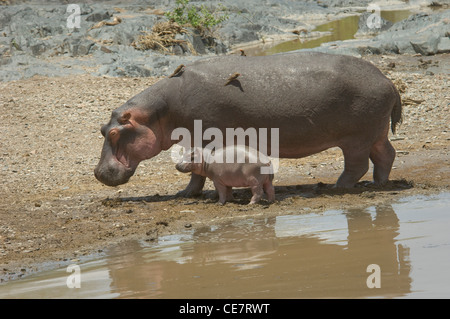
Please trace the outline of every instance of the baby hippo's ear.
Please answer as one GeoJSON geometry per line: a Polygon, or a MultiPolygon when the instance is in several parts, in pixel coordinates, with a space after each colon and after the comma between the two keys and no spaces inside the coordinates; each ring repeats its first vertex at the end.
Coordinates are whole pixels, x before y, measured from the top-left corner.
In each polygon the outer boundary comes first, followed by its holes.
{"type": "Polygon", "coordinates": [[[191,162],[194,163],[201,163],[203,159],[203,149],[198,147],[194,147],[191,151],[191,162]]]}

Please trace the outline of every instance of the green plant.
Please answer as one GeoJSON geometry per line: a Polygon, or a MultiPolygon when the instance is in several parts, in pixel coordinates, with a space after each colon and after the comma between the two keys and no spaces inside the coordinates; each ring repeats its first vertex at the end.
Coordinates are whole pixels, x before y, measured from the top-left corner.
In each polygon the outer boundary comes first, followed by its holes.
{"type": "MultiPolygon", "coordinates": [[[[175,9],[172,11],[168,11],[166,15],[170,20],[178,23],[182,25],[186,25],[188,24],[195,28],[202,30],[203,29],[207,29],[209,30],[213,27],[225,21],[230,17],[225,13],[219,14],[216,10],[212,11],[204,5],[197,7],[189,3],[190,0],[177,0],[175,9]]],[[[221,4],[218,6],[219,11],[225,12],[226,8],[221,4]]]]}

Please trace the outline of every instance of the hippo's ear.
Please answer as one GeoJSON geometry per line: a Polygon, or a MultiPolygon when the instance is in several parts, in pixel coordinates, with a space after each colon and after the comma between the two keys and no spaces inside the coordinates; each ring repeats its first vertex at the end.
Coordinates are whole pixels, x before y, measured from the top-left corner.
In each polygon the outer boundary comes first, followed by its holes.
{"type": "Polygon", "coordinates": [[[126,124],[129,120],[131,117],[131,113],[129,111],[125,111],[120,117],[118,120],[119,123],[122,124],[126,124]]]}

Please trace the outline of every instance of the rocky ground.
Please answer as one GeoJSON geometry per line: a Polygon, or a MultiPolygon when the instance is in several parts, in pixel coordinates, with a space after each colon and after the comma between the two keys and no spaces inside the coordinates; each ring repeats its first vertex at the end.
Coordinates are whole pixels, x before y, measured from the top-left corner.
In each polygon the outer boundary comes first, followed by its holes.
{"type": "MultiPolygon", "coordinates": [[[[209,224],[247,216],[268,216],[345,208],[354,205],[372,205],[410,195],[449,191],[449,90],[450,54],[443,50],[448,24],[445,11],[431,17],[418,16],[409,22],[421,24],[413,32],[438,30],[429,47],[426,41],[403,52],[363,50],[364,45],[351,46],[350,42],[337,43],[324,49],[332,50],[342,46],[372,62],[394,81],[401,92],[404,106],[404,123],[390,139],[397,151],[390,184],[380,189],[372,188],[363,182],[371,180],[371,168],[356,189],[344,192],[329,189],[343,169],[343,158],[339,149],[333,149],[302,159],[280,161],[280,169],[275,178],[277,203],[247,206],[251,196],[248,190],[235,190],[236,202],[220,206],[216,204],[212,183],[207,182],[203,196],[195,198],[179,198],[174,195],[188,183],[189,176],[176,171],[167,151],[142,164],[129,183],[115,188],[106,187],[95,180],[93,170],[99,158],[103,138],[100,133],[100,126],[109,120],[110,112],[130,98],[172,71],[181,61],[189,61],[204,56],[188,55],[177,56],[138,51],[121,41],[131,41],[126,30],[140,31],[137,25],[149,26],[161,17],[163,1],[144,1],[138,6],[125,6],[109,0],[107,14],[95,3],[82,4],[82,29],[68,35],[65,25],[67,15],[59,1],[49,1],[55,6],[32,6],[29,1],[11,1],[13,5],[0,8],[0,103],[1,107],[0,168],[0,281],[5,281],[24,276],[44,268],[71,263],[103,251],[109,246],[124,240],[137,239],[156,241],[159,235],[174,233],[186,228],[196,229],[209,224]],[[117,25],[87,30],[100,21],[110,20],[120,14],[124,21],[117,25]],[[43,23],[59,13],[61,29],[48,27],[43,23]],[[55,48],[48,44],[63,44],[61,53],[52,55],[55,48]],[[435,52],[416,52],[426,47],[439,50],[435,52]],[[136,23],[127,25],[127,18],[136,23]],[[20,17],[28,17],[26,24],[20,17]]],[[[223,26],[220,40],[228,50],[239,44],[285,35],[302,26],[311,31],[317,23],[366,8],[367,2],[358,2],[361,7],[355,6],[351,0],[309,1],[267,1],[268,6],[262,8],[249,0],[249,9],[242,8],[242,1],[229,1],[234,11],[232,19],[223,26]],[[301,24],[298,16],[293,15],[301,11],[301,24]]],[[[397,39],[390,44],[398,45],[397,39]]]]}
{"type": "MultiPolygon", "coordinates": [[[[206,3],[210,9],[220,15],[226,14],[228,19],[216,27],[203,38],[196,29],[187,28],[187,33],[179,34],[175,38],[186,45],[172,45],[166,53],[150,50],[137,50],[133,44],[146,32],[150,32],[155,24],[167,20],[164,13],[174,9],[176,0],[139,0],[131,2],[117,1],[78,1],[79,12],[71,10],[65,0],[30,1],[4,0],[0,4],[0,80],[6,81],[30,77],[35,75],[54,76],[83,74],[138,77],[161,76],[167,75],[179,65],[191,62],[206,55],[233,54],[239,46],[251,44],[259,45],[287,39],[319,37],[325,33],[314,30],[318,24],[352,15],[368,14],[367,5],[373,1],[331,0],[306,0],[302,1],[280,0],[266,0],[262,6],[260,0],[190,1],[194,5],[199,6],[206,3]],[[223,3],[227,10],[220,10],[219,3],[223,3]],[[74,14],[78,15],[79,23],[74,19],[74,14]]],[[[408,9],[417,14],[409,19],[386,28],[369,30],[372,36],[382,30],[378,37],[351,42],[328,44],[318,49],[323,51],[358,55],[368,53],[384,54],[397,53],[421,53],[430,54],[450,52],[450,10],[445,10],[450,4],[450,0],[420,0],[395,1],[377,1],[383,10],[408,9]],[[439,10],[431,10],[430,3],[439,10]]],[[[363,21],[360,36],[368,34],[363,21]]]]}

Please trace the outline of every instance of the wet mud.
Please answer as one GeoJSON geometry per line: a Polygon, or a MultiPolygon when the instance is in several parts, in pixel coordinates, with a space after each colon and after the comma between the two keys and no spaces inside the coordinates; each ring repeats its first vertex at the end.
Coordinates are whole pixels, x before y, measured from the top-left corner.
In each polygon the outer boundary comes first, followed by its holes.
{"type": "Polygon", "coordinates": [[[351,207],[339,209],[288,215],[250,217],[220,222],[181,231],[173,235],[161,236],[155,243],[138,240],[126,241],[107,250],[105,254],[88,261],[78,261],[68,266],[0,286],[0,298],[199,298],[369,298],[373,297],[392,298],[447,298],[448,292],[449,240],[446,227],[449,221],[448,209],[450,192],[429,196],[412,196],[365,207],[351,207]]]}

